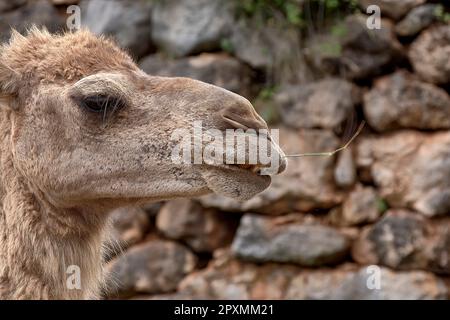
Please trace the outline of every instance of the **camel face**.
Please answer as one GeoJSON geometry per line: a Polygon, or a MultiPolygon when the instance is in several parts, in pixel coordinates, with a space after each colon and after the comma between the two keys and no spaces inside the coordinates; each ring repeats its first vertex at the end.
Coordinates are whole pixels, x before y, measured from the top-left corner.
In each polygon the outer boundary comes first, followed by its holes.
{"type": "MultiPolygon", "coordinates": [[[[252,165],[174,163],[170,155],[177,142],[170,137],[175,129],[191,130],[194,122],[201,121],[204,128],[222,131],[238,128],[267,129],[266,123],[259,117],[246,99],[218,87],[186,78],[170,78],[149,76],[137,68],[130,58],[109,41],[97,38],[86,31],[60,36],[54,36],[36,30],[26,37],[16,34],[10,45],[0,50],[0,86],[3,97],[7,96],[11,126],[11,146],[14,164],[24,177],[55,206],[65,207],[91,204],[108,206],[180,197],[194,196],[214,192],[241,199],[247,199],[267,188],[270,183],[270,176],[260,176],[252,165]]],[[[276,172],[283,171],[286,164],[283,154],[275,144],[276,155],[280,160],[276,172]]]]}

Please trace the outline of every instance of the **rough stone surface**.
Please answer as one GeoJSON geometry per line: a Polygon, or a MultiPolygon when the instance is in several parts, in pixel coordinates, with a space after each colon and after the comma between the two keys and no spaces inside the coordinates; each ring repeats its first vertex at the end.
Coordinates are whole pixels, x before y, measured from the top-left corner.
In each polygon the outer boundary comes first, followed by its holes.
{"type": "Polygon", "coordinates": [[[264,70],[272,80],[281,83],[306,83],[314,79],[314,75],[306,62],[303,54],[301,50],[301,46],[299,30],[295,28],[290,28],[281,22],[279,26],[277,23],[268,24],[256,14],[253,18],[240,19],[233,25],[231,33],[226,40],[229,44],[229,49],[238,59],[259,70],[264,70]]]}
{"type": "Polygon", "coordinates": [[[332,211],[332,219],[335,224],[343,226],[352,226],[376,221],[382,213],[379,207],[379,203],[380,199],[377,195],[375,190],[371,187],[365,187],[358,185],[348,196],[341,207],[332,211]]]}
{"type": "Polygon", "coordinates": [[[427,82],[439,84],[445,84],[450,82],[450,59],[448,58],[450,55],[450,25],[440,25],[426,30],[420,34],[418,38],[411,45],[409,53],[409,57],[416,73],[427,82]]]}
{"type": "Polygon", "coordinates": [[[418,33],[429,26],[436,18],[435,13],[438,7],[436,4],[426,4],[415,8],[410,11],[405,18],[404,18],[396,25],[395,29],[396,33],[400,36],[412,36],[418,33]]]}
{"type": "Polygon", "coordinates": [[[145,235],[148,230],[150,226],[150,222],[147,214],[142,208],[136,207],[128,207],[115,210],[111,213],[111,218],[113,226],[114,238],[118,240],[122,247],[128,247],[137,243],[143,240],[145,235]]]}
{"type": "Polygon", "coordinates": [[[403,70],[394,73],[394,74],[377,79],[373,88],[364,97],[364,112],[367,120],[373,129],[380,131],[404,128],[431,129],[446,129],[450,128],[450,95],[444,90],[431,84],[417,80],[415,76],[403,70]]]}
{"type": "Polygon", "coordinates": [[[232,248],[234,254],[241,259],[249,261],[262,262],[276,262],[293,263],[304,266],[317,266],[339,262],[344,258],[348,251],[349,247],[349,242],[347,238],[332,228],[317,224],[306,224],[299,222],[289,221],[290,217],[269,218],[247,213],[242,219],[233,243],[232,248]]]}
{"type": "Polygon", "coordinates": [[[46,0],[39,0],[35,1],[32,1],[17,10],[9,11],[0,15],[0,42],[8,40],[10,36],[11,27],[22,33],[24,33],[27,29],[33,25],[40,27],[46,27],[49,31],[53,32],[64,29],[64,20],[59,15],[57,10],[46,0]]]}
{"type": "Polygon", "coordinates": [[[286,86],[275,96],[275,100],[279,107],[282,121],[293,128],[318,128],[335,129],[340,125],[348,118],[354,107],[360,100],[359,90],[352,84],[346,80],[335,78],[331,78],[300,86],[296,85],[286,86]]]}
{"type": "MultiPolygon", "coordinates": [[[[274,176],[270,187],[250,200],[242,202],[216,195],[203,196],[199,199],[204,206],[218,208],[225,211],[254,212],[276,215],[296,211],[308,211],[317,208],[330,208],[342,202],[342,193],[334,186],[334,157],[313,158],[291,159],[286,171],[281,175],[274,176]]],[[[280,128],[280,144],[286,154],[291,154],[305,152],[321,152],[334,150],[340,145],[337,138],[332,132],[325,130],[313,130],[309,129],[299,130],[280,128]]]]}
{"type": "Polygon", "coordinates": [[[353,15],[347,17],[343,23],[337,27],[338,32],[333,33],[321,34],[309,39],[306,51],[306,55],[311,64],[318,70],[325,74],[338,74],[349,79],[360,79],[378,75],[383,69],[393,64],[402,56],[401,48],[402,48],[395,35],[392,24],[389,20],[382,19],[380,29],[372,30],[368,29],[366,24],[367,16],[359,15],[353,15]]]}
{"type": "Polygon", "coordinates": [[[382,16],[386,15],[396,20],[400,19],[406,14],[413,8],[426,2],[426,0],[400,0],[402,1],[394,0],[358,0],[361,7],[366,10],[368,6],[372,5],[376,5],[380,7],[382,16]]]}
{"type": "Polygon", "coordinates": [[[411,208],[427,216],[444,215],[450,213],[450,182],[448,178],[450,174],[450,132],[448,131],[430,134],[413,131],[402,131],[376,137],[364,138],[358,145],[357,165],[363,170],[368,170],[382,197],[387,200],[392,207],[411,208]]]}
{"type": "Polygon", "coordinates": [[[17,8],[26,4],[27,0],[3,0],[5,1],[0,1],[0,13],[9,11],[17,8]]]}
{"type": "Polygon", "coordinates": [[[337,160],[334,172],[334,178],[336,185],[342,188],[348,188],[354,185],[357,179],[356,167],[351,147],[340,152],[337,156],[337,160]]]}
{"type": "Polygon", "coordinates": [[[180,283],[178,297],[189,296],[187,297],[214,299],[352,299],[356,300],[367,299],[405,299],[409,300],[424,299],[447,299],[448,291],[443,281],[430,273],[420,271],[400,272],[395,272],[383,267],[376,270],[380,275],[380,289],[369,289],[366,283],[371,282],[369,278],[373,273],[369,273],[367,268],[350,264],[346,264],[334,269],[309,270],[284,264],[270,264],[258,265],[251,263],[241,262],[231,258],[225,251],[216,254],[214,259],[206,269],[191,274],[180,283]]]}
{"type": "Polygon", "coordinates": [[[221,247],[223,247],[231,243],[234,232],[237,226],[236,219],[231,219],[233,215],[231,214],[226,215],[218,212],[212,209],[204,209],[197,203],[193,201],[184,199],[168,201],[162,208],[157,217],[156,223],[157,227],[165,236],[169,238],[183,241],[195,251],[202,252],[209,252],[221,247]]]}
{"type": "Polygon", "coordinates": [[[396,269],[423,269],[438,273],[446,274],[450,274],[450,219],[446,218],[435,220],[427,220],[422,216],[410,212],[399,210],[391,210],[379,221],[374,225],[366,228],[358,239],[354,244],[352,251],[353,258],[358,262],[364,264],[381,264],[396,269]]]}
{"type": "Polygon", "coordinates": [[[77,4],[81,1],[79,0],[51,0],[51,2],[55,5],[72,5],[77,4]]]}
{"type": "Polygon", "coordinates": [[[152,37],[155,43],[168,54],[179,57],[204,51],[219,49],[221,40],[225,38],[228,34],[233,21],[233,17],[230,2],[222,0],[197,0],[189,1],[168,0],[156,2],[154,8],[152,16],[152,37]]]}
{"type": "Polygon", "coordinates": [[[81,4],[83,14],[81,23],[87,27],[96,34],[104,34],[113,36],[121,47],[128,49],[131,54],[137,58],[141,57],[152,48],[151,35],[151,18],[152,6],[151,1],[141,0],[84,0],[81,4]]]}
{"type": "Polygon", "coordinates": [[[156,240],[133,247],[124,254],[111,262],[107,267],[110,279],[109,287],[110,297],[126,297],[138,293],[158,294],[174,291],[184,276],[194,270],[197,259],[189,250],[182,246],[173,242],[156,240]]]}
{"type": "Polygon", "coordinates": [[[238,60],[225,54],[213,54],[205,53],[197,56],[178,59],[166,59],[157,54],[146,57],[140,62],[140,67],[146,72],[151,75],[178,77],[187,77],[213,84],[242,95],[247,96],[251,95],[252,90],[251,86],[252,74],[252,70],[238,60]]]}
{"type": "Polygon", "coordinates": [[[328,273],[321,271],[315,271],[297,276],[291,282],[286,295],[286,299],[326,299],[349,300],[412,300],[447,299],[448,290],[441,279],[436,278],[433,274],[419,271],[401,272],[395,272],[387,268],[379,268],[375,266],[370,268],[363,267],[353,271],[348,271],[340,269],[334,270],[328,273]],[[376,282],[371,280],[374,272],[379,272],[380,280],[378,290],[376,282]],[[368,284],[372,286],[370,289],[368,284]]]}

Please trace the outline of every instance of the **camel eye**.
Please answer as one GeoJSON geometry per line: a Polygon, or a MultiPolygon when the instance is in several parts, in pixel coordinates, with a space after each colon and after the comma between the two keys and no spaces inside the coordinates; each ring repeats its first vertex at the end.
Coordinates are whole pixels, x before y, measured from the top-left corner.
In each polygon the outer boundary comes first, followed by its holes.
{"type": "Polygon", "coordinates": [[[123,106],[123,102],[121,99],[108,95],[95,95],[89,96],[83,98],[79,100],[79,105],[86,110],[93,113],[107,113],[116,111],[119,108],[123,106]]]}

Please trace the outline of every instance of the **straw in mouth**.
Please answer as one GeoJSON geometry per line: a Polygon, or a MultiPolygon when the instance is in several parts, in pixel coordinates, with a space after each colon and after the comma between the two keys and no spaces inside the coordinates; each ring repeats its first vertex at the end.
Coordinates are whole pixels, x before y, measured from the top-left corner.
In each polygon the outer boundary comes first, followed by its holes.
{"type": "Polygon", "coordinates": [[[339,148],[333,151],[326,152],[310,153],[304,153],[296,154],[286,155],[286,157],[327,157],[332,156],[337,153],[346,149],[354,140],[360,133],[365,125],[365,121],[362,121],[354,135],[351,138],[346,144],[339,148]]]}

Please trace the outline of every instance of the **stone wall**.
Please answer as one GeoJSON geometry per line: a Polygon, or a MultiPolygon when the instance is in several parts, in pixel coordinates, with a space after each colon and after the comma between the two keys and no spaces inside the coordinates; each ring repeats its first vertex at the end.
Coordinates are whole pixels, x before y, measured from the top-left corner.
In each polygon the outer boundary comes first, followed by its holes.
{"type": "Polygon", "coordinates": [[[414,0],[403,1],[359,0],[356,10],[330,13],[318,24],[302,26],[237,14],[236,2],[223,0],[52,0],[0,0],[0,42],[9,39],[9,25],[23,32],[30,24],[44,25],[51,31],[64,30],[67,4],[80,4],[82,23],[96,33],[110,35],[135,58],[143,70],[154,75],[190,77],[218,85],[247,97],[272,126],[280,129],[280,143],[286,153],[330,151],[343,145],[362,119],[367,122],[364,131],[349,148],[331,158],[291,158],[287,171],[274,179],[270,188],[244,203],[214,195],[191,200],[183,199],[148,205],[142,208],[124,208],[113,213],[113,239],[106,268],[113,274],[105,298],[184,299],[449,299],[450,290],[450,26],[445,9],[438,1],[414,0]],[[379,5],[382,13],[381,30],[368,30],[365,9],[371,4],[379,5]]]}

